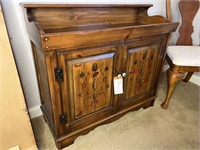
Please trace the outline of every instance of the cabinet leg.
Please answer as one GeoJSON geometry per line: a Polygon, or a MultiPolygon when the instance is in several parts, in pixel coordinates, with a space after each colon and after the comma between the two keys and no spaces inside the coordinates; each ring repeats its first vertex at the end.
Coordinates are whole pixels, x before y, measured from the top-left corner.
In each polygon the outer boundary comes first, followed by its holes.
{"type": "Polygon", "coordinates": [[[154,106],[155,99],[154,98],[151,102],[151,105],[149,106],[154,106]]]}
{"type": "Polygon", "coordinates": [[[167,73],[167,81],[168,79],[167,83],[168,81],[167,95],[165,100],[161,105],[161,106],[163,109],[167,109],[169,105],[170,99],[173,93],[175,87],[178,81],[182,80],[183,76],[184,78],[184,73],[177,73],[173,72],[169,69],[167,73]]]}
{"type": "Polygon", "coordinates": [[[155,99],[152,100],[146,103],[143,107],[143,109],[145,109],[154,105],[155,99]]]}

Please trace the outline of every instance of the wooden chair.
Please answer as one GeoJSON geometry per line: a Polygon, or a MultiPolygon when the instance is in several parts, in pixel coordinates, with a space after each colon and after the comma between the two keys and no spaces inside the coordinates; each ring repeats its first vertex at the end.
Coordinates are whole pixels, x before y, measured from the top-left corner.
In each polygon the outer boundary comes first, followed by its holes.
{"type": "MultiPolygon", "coordinates": [[[[188,82],[194,72],[199,72],[200,70],[200,46],[192,46],[192,40],[191,35],[193,31],[193,28],[192,23],[195,16],[200,6],[200,1],[198,0],[181,0],[179,3],[179,7],[182,18],[182,24],[179,31],[180,35],[175,46],[168,46],[167,51],[166,59],[170,66],[170,67],[167,72],[168,87],[167,91],[167,95],[165,100],[161,105],[162,108],[167,109],[173,92],[177,82],[183,79],[184,82],[188,82]],[[186,77],[185,73],[187,73],[186,77]]],[[[168,19],[171,19],[170,2],[171,1],[167,0],[167,13],[168,19]]]]}

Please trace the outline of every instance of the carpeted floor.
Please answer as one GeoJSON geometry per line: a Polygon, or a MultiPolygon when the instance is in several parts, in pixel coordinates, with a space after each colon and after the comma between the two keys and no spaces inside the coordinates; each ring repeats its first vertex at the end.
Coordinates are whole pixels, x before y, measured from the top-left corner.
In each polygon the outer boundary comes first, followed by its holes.
{"type": "MultiPolygon", "coordinates": [[[[95,129],[89,133],[85,135],[78,137],[73,144],[63,149],[64,150],[200,150],[200,107],[200,91],[199,87],[194,84],[190,83],[186,83],[180,82],[177,87],[171,101],[169,109],[165,110],[160,107],[160,105],[165,98],[166,90],[166,79],[165,74],[163,74],[159,86],[158,94],[158,98],[156,99],[154,107],[151,107],[147,109],[141,109],[137,111],[130,112],[118,120],[111,123],[100,126],[95,129]]],[[[48,127],[46,123],[44,122],[43,117],[39,117],[32,120],[32,122],[37,142],[40,150],[55,150],[57,149],[54,143],[54,140],[48,127]]]]}

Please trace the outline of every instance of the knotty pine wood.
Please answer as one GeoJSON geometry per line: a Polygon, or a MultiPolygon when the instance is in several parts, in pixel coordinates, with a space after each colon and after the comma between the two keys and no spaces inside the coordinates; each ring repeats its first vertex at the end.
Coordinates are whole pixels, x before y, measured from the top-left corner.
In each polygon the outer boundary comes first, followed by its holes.
{"type": "MultiPolygon", "coordinates": [[[[126,113],[133,110],[137,110],[142,107],[146,108],[153,106],[156,96],[156,91],[160,74],[164,60],[166,50],[167,40],[170,33],[176,29],[179,23],[172,23],[161,16],[155,16],[149,17],[146,10],[153,5],[87,5],[29,4],[24,5],[27,11],[27,18],[30,22],[31,26],[33,22],[39,33],[40,40],[32,40],[33,44],[37,47],[37,51],[43,55],[41,62],[45,62],[46,68],[40,71],[46,72],[48,80],[48,85],[44,88],[49,89],[51,105],[49,105],[47,100],[42,100],[42,109],[45,119],[48,123],[53,134],[58,148],[62,148],[72,143],[77,136],[87,133],[99,125],[110,122],[119,118],[126,113]],[[123,77],[123,84],[124,94],[114,95],[113,78],[122,73],[127,75],[123,77]],[[55,77],[55,67],[62,68],[63,74],[63,81],[58,81],[55,77]],[[138,73],[130,75],[129,73],[138,67],[138,73]],[[60,115],[65,115],[66,119],[63,123],[60,120],[60,115]],[[53,113],[53,120],[49,114],[51,109],[53,113]],[[39,46],[34,41],[41,41],[39,46]],[[45,108],[49,106],[53,107],[51,108],[45,108]]],[[[36,65],[41,68],[39,61],[36,65]]],[[[39,56],[36,55],[35,59],[37,61],[39,56]]],[[[31,40],[34,35],[30,33],[31,40]]],[[[42,84],[40,77],[39,83],[42,84]]],[[[44,95],[41,89],[41,95],[44,95]]]]}
{"type": "Polygon", "coordinates": [[[128,58],[128,62],[127,69],[128,77],[126,83],[128,83],[126,86],[125,99],[127,99],[134,96],[142,93],[146,91],[151,89],[153,86],[154,82],[152,77],[154,77],[154,72],[151,70],[155,70],[155,66],[157,62],[158,56],[158,50],[160,45],[158,44],[159,45],[154,45],[146,47],[142,47],[134,49],[130,49],[129,51],[128,58]]]}
{"type": "Polygon", "coordinates": [[[127,24],[134,24],[136,21],[136,17],[137,11],[136,9],[126,8],[51,8],[47,9],[41,8],[37,8],[34,12],[33,16],[41,25],[41,26],[44,30],[44,32],[47,28],[48,30],[61,28],[69,28],[68,30],[70,31],[70,28],[74,28],[77,30],[81,27],[88,26],[92,27],[93,26],[99,26],[97,25],[108,26],[115,25],[124,23],[127,24]],[[51,20],[47,20],[46,18],[50,17],[51,15],[51,20]],[[62,19],[65,18],[64,20],[62,19]]]}
{"type": "Polygon", "coordinates": [[[101,46],[103,42],[104,43],[108,43],[106,44],[117,42],[115,41],[123,42],[133,38],[142,38],[157,35],[164,34],[174,30],[172,29],[176,28],[177,24],[174,24],[167,23],[163,24],[158,24],[155,26],[150,25],[140,26],[128,26],[112,28],[105,28],[93,30],[81,30],[69,32],[57,33],[51,33],[43,35],[41,35],[42,37],[42,49],[46,51],[54,49],[64,49],[64,48],[68,50],[76,49],[79,47],[88,47],[88,42],[92,46],[101,46]],[[47,37],[48,41],[43,40],[47,37]],[[59,39],[62,39],[66,42],[63,42],[59,39]],[[155,31],[153,32],[146,32],[148,31],[155,31]]]}

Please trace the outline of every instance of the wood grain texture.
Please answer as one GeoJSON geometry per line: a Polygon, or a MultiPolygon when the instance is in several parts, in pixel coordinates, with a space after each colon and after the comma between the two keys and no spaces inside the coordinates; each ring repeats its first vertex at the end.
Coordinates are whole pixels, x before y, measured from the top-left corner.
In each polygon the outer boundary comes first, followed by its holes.
{"type": "Polygon", "coordinates": [[[64,128],[59,120],[62,113],[62,104],[60,92],[57,91],[60,91],[60,87],[59,82],[55,80],[54,68],[57,67],[57,59],[56,52],[52,51],[44,54],[45,58],[47,72],[48,78],[49,89],[50,91],[51,99],[53,114],[55,130],[54,129],[55,134],[57,137],[61,136],[64,132],[64,128]]]}
{"type": "Polygon", "coordinates": [[[167,109],[169,105],[170,99],[174,91],[176,85],[178,81],[182,80],[184,76],[184,73],[178,72],[174,72],[169,69],[167,73],[168,81],[167,96],[165,102],[162,103],[161,106],[163,109],[167,109]]]}
{"type": "Polygon", "coordinates": [[[65,7],[70,8],[75,8],[73,7],[78,8],[124,8],[122,7],[127,8],[131,7],[134,8],[146,8],[146,7],[148,8],[154,6],[151,4],[44,4],[30,3],[32,4],[28,3],[22,3],[22,5],[26,8],[64,8],[62,7],[67,8],[65,7]]]}
{"type": "Polygon", "coordinates": [[[52,126],[53,128],[54,126],[54,120],[52,107],[50,91],[49,90],[49,86],[47,73],[46,66],[45,58],[44,54],[41,49],[37,48],[32,42],[32,48],[34,57],[34,61],[36,69],[37,76],[39,87],[41,102],[42,103],[44,108],[45,108],[52,126]]]}
{"type": "Polygon", "coordinates": [[[111,45],[112,46],[104,46],[96,48],[89,48],[77,50],[76,52],[66,51],[58,52],[60,65],[64,67],[64,72],[70,72],[63,78],[70,82],[65,82],[61,84],[63,96],[63,103],[68,103],[68,107],[71,108],[65,111],[70,111],[70,126],[72,130],[78,127],[83,127],[84,124],[94,121],[96,117],[97,118],[105,117],[105,115],[109,115],[112,111],[112,88],[113,66],[113,57],[116,50],[115,46],[111,45]]]}
{"type": "Polygon", "coordinates": [[[75,103],[75,117],[78,118],[104,108],[110,105],[111,103],[111,92],[112,78],[113,58],[113,53],[108,54],[86,58],[82,58],[74,60],[68,61],[68,65],[71,65],[72,70],[68,70],[73,73],[72,80],[73,78],[74,91],[73,100],[75,103]]]}
{"type": "Polygon", "coordinates": [[[174,31],[174,29],[179,25],[176,23],[172,23],[174,24],[168,23],[162,23],[151,26],[153,25],[135,26],[125,26],[113,28],[109,28],[92,30],[84,30],[68,32],[63,32],[62,34],[54,33],[42,35],[42,39],[48,38],[48,41],[46,41],[42,40],[42,47],[44,51],[48,51],[54,49],[61,49],[66,48],[67,50],[71,50],[79,47],[98,46],[102,45],[102,43],[115,43],[116,41],[125,42],[130,39],[138,38],[142,38],[152,36],[169,33],[174,31]]]}
{"type": "MultiPolygon", "coordinates": [[[[142,107],[145,108],[153,106],[156,96],[156,92],[158,80],[162,67],[166,50],[167,40],[168,35],[177,28],[178,23],[172,23],[161,16],[147,16],[147,10],[152,5],[68,5],[48,4],[46,5],[30,4],[24,6],[30,11],[29,15],[35,24],[40,34],[42,50],[44,54],[51,98],[54,122],[55,129],[50,126],[56,140],[57,147],[62,148],[72,143],[76,137],[89,132],[97,126],[117,119],[126,113],[132,110],[137,110],[142,107]],[[123,85],[124,93],[116,95],[114,93],[113,78],[123,74],[123,85]],[[62,68],[63,74],[63,80],[59,81],[55,80],[54,67],[62,68]],[[62,125],[59,119],[59,115],[66,115],[66,121],[62,125]]],[[[51,119],[48,115],[48,110],[43,103],[42,110],[48,123],[51,119]]]]}
{"type": "Polygon", "coordinates": [[[127,81],[128,84],[126,85],[127,91],[126,89],[125,99],[128,99],[151,89],[152,88],[153,88],[154,83],[153,78],[155,74],[155,65],[157,65],[158,53],[159,55],[158,51],[160,47],[160,44],[156,45],[153,45],[145,47],[135,48],[128,50],[129,51],[128,58],[127,72],[128,76],[127,81]]]}
{"type": "Polygon", "coordinates": [[[42,8],[36,8],[33,13],[33,17],[36,21],[40,23],[40,24],[44,30],[46,29],[73,28],[71,27],[76,28],[87,26],[91,26],[102,25],[107,26],[112,25],[121,24],[125,23],[134,24],[136,20],[137,9],[127,8],[50,8],[46,9],[42,8]],[[47,19],[51,16],[51,20],[47,19]]]}
{"type": "Polygon", "coordinates": [[[180,35],[179,39],[178,39],[176,44],[179,45],[192,45],[192,39],[191,35],[193,32],[193,27],[192,23],[195,16],[200,6],[200,1],[198,0],[189,0],[191,1],[185,0],[181,0],[179,4],[179,9],[181,14],[182,20],[182,24],[179,31],[180,35]]]}

